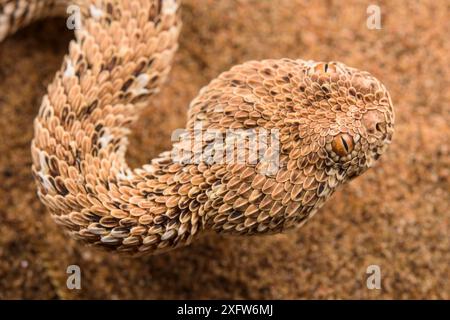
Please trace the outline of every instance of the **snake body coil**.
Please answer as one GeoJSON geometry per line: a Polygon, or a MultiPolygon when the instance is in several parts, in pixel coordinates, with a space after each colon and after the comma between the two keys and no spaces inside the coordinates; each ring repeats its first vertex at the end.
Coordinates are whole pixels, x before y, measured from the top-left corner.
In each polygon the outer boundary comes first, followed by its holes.
{"type": "Polygon", "coordinates": [[[154,253],[188,244],[205,230],[237,234],[269,234],[301,226],[324,204],[338,186],[361,174],[377,160],[392,139],[394,118],[391,99],[384,86],[367,72],[362,72],[337,62],[328,63],[288,59],[253,61],[236,66],[209,83],[191,103],[186,127],[170,151],[164,152],[143,168],[130,170],[124,160],[130,124],[167,77],[177,45],[181,25],[178,4],[172,0],[82,0],[78,1],[38,0],[0,0],[0,40],[33,20],[51,15],[64,15],[69,5],[77,5],[80,10],[81,23],[62,66],[49,86],[34,124],[35,133],[32,145],[33,171],[41,201],[47,206],[57,223],[64,226],[72,236],[87,243],[134,254],[154,253]],[[271,139],[247,140],[249,133],[271,139]],[[230,158],[224,157],[230,147],[237,152],[230,158]]]}

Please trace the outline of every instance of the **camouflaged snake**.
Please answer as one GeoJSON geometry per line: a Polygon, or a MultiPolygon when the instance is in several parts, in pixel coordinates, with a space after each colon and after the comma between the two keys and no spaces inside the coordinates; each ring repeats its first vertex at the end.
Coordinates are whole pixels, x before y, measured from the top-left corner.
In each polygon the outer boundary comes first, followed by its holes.
{"type": "Polygon", "coordinates": [[[276,233],[302,225],[317,212],[338,186],[361,174],[374,163],[390,143],[394,129],[394,116],[392,103],[386,88],[370,74],[336,62],[319,62],[289,59],[252,61],[233,67],[210,82],[190,104],[184,139],[173,144],[173,149],[163,153],[142,168],[131,170],[125,160],[127,137],[130,125],[167,77],[176,49],[181,26],[179,4],[173,0],[154,1],[150,0],[0,0],[0,41],[21,27],[46,16],[67,15],[69,5],[79,9],[80,20],[62,66],[49,86],[34,124],[34,138],[32,142],[33,174],[37,183],[39,197],[57,222],[74,238],[109,249],[138,255],[162,252],[189,243],[205,231],[246,235],[276,233]],[[243,143],[239,149],[233,142],[230,148],[237,151],[236,158],[224,160],[223,155],[230,147],[227,136],[231,132],[276,133],[276,140],[243,143]],[[276,162],[275,170],[266,170],[276,162]],[[244,155],[244,161],[235,160],[244,155]]]}

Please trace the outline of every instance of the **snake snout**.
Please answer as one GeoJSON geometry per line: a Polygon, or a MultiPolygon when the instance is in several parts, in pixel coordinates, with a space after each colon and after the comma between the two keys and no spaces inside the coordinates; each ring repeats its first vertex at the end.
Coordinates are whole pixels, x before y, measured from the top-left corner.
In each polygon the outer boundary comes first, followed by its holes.
{"type": "Polygon", "coordinates": [[[369,110],[363,117],[363,123],[368,133],[369,134],[377,136],[385,136],[386,134],[386,124],[385,120],[384,115],[382,112],[375,110],[369,110]]]}

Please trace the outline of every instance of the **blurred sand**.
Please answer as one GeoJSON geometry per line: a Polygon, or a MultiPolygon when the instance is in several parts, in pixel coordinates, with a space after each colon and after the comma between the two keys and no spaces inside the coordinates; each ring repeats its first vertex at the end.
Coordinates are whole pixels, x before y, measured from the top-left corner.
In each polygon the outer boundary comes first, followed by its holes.
{"type": "Polygon", "coordinates": [[[137,123],[129,150],[129,159],[133,166],[143,164],[170,145],[170,135],[173,129],[183,127],[187,105],[202,86],[232,65],[252,59],[288,57],[321,60],[337,60],[372,73],[382,81],[390,91],[396,109],[396,130],[393,143],[376,167],[357,180],[339,190],[320,212],[303,228],[295,233],[258,238],[237,238],[212,235],[199,240],[189,247],[159,256],[137,259],[125,258],[92,250],[69,241],[54,224],[36,197],[30,169],[31,161],[29,147],[33,135],[32,122],[46,88],[60,64],[72,34],[65,29],[64,20],[50,20],[31,25],[0,45],[0,298],[254,298],[443,298],[450,299],[450,89],[449,27],[450,5],[447,0],[422,2],[378,1],[382,9],[382,30],[368,30],[366,26],[366,8],[372,1],[304,1],[282,0],[238,1],[186,0],[183,9],[184,25],[179,52],[168,84],[137,123]],[[82,270],[82,291],[69,291],[66,287],[66,267],[71,264],[80,265],[82,270]],[[382,274],[382,290],[368,290],[366,286],[366,267],[372,264],[380,265],[382,274]]]}

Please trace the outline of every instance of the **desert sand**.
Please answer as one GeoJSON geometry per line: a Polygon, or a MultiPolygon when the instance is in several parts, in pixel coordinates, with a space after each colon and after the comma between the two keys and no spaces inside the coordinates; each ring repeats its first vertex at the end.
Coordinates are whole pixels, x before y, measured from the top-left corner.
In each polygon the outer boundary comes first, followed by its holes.
{"type": "Polygon", "coordinates": [[[287,57],[327,61],[338,60],[348,65],[371,72],[386,85],[391,94],[396,114],[396,129],[392,145],[374,168],[339,190],[311,221],[296,232],[274,236],[241,238],[209,235],[187,247],[162,255],[133,259],[91,249],[69,240],[54,223],[36,196],[36,190],[31,174],[30,142],[33,135],[32,124],[47,86],[58,69],[73,33],[66,29],[64,19],[52,19],[34,24],[0,43],[0,298],[46,299],[50,298],[193,299],[227,298],[278,299],[342,298],[363,299],[450,298],[450,113],[449,2],[444,0],[415,2],[379,1],[382,29],[369,30],[366,25],[368,1],[238,1],[186,0],[183,5],[184,25],[174,67],[167,85],[152,101],[134,128],[128,153],[130,163],[133,167],[146,163],[153,157],[170,146],[170,135],[173,130],[184,126],[188,104],[202,86],[233,65],[255,59],[287,57]],[[68,290],[66,286],[66,266],[78,264],[82,271],[82,290],[68,290]],[[381,290],[369,290],[366,285],[366,267],[376,264],[381,267],[382,285],[381,290]]]}

